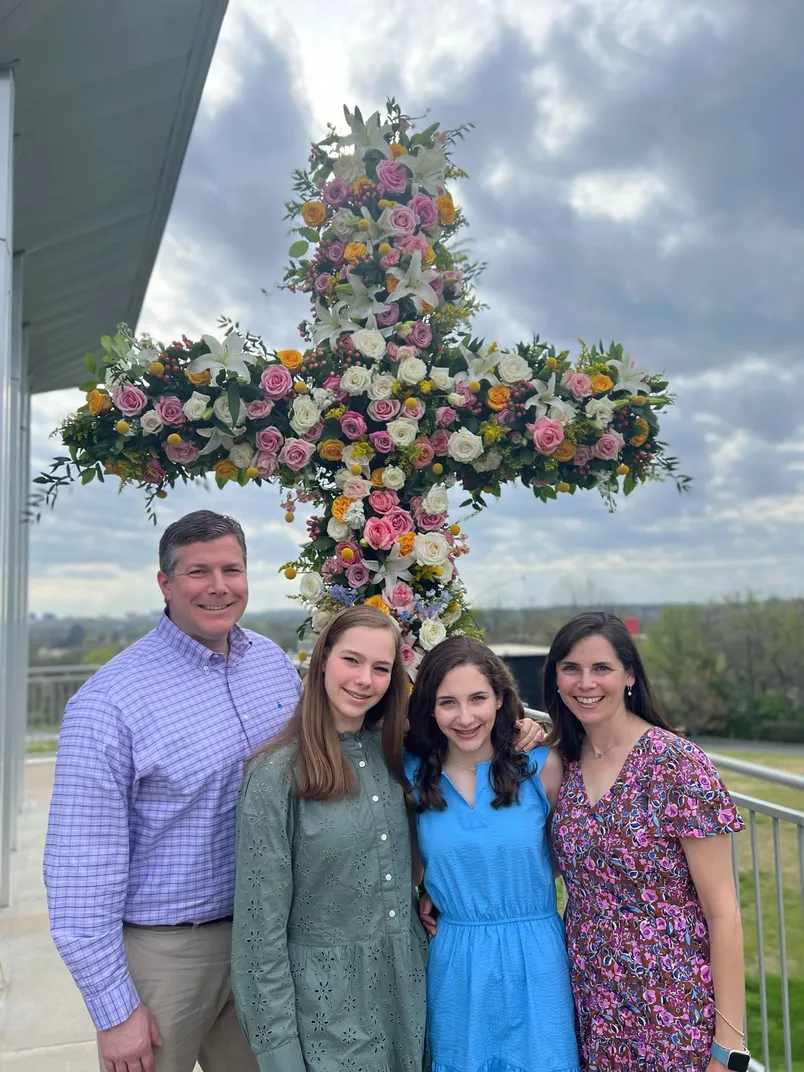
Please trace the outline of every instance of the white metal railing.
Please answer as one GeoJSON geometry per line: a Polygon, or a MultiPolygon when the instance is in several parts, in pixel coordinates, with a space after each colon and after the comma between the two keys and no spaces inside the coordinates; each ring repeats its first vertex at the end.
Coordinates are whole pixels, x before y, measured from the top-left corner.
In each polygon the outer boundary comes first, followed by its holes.
{"type": "Polygon", "coordinates": [[[30,667],[28,671],[28,734],[58,734],[65,705],[85,681],[89,679],[99,667],[94,665],[57,665],[53,666],[30,667]]]}

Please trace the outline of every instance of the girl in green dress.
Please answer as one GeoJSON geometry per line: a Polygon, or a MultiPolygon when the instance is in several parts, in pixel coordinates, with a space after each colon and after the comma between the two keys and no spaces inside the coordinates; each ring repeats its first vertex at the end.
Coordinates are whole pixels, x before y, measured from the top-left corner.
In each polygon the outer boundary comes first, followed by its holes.
{"type": "Polygon", "coordinates": [[[233,988],[239,1019],[263,1072],[421,1072],[424,1060],[426,938],[416,912],[402,755],[408,688],[396,624],[376,608],[361,606],[343,611],[320,633],[298,708],[284,731],[249,765],[238,805],[237,877],[233,929],[233,988]]]}

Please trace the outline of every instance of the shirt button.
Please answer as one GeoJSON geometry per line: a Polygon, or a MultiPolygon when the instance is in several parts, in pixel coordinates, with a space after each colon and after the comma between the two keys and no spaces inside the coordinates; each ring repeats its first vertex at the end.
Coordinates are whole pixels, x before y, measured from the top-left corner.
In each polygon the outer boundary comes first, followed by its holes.
{"type": "Polygon", "coordinates": [[[381,840],[384,841],[388,840],[387,839],[387,834],[382,834],[381,836],[381,840]]]}
{"type": "Polygon", "coordinates": [[[374,802],[378,802],[379,800],[379,799],[378,795],[373,795],[372,797],[372,801],[374,802]]]}
{"type": "Polygon", "coordinates": [[[244,721],[248,720],[249,716],[247,714],[242,716],[244,721]]]}
{"type": "Polygon", "coordinates": [[[361,767],[361,768],[366,766],[366,762],[361,760],[358,765],[361,767]]]}
{"type": "Polygon", "coordinates": [[[387,881],[391,881],[392,879],[392,875],[389,873],[385,875],[385,880],[387,881]]]}
{"type": "Polygon", "coordinates": [[[203,669],[205,673],[206,672],[209,672],[209,665],[204,665],[203,669]]]}
{"type": "Polygon", "coordinates": [[[395,911],[396,910],[390,910],[388,914],[389,914],[389,917],[394,918],[396,914],[395,911]]]}
{"type": "Polygon", "coordinates": [[[362,749],[363,747],[362,743],[360,742],[358,742],[358,747],[362,749]]]}

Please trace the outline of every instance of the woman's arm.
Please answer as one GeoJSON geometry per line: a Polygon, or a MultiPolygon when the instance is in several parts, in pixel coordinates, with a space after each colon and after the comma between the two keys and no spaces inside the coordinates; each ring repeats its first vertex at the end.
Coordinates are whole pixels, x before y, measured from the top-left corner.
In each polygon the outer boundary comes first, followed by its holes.
{"type": "Polygon", "coordinates": [[[287,926],[293,894],[291,839],[292,812],[289,788],[277,774],[281,760],[276,756],[273,761],[265,760],[246,775],[238,806],[237,863],[232,952],[232,986],[239,1020],[257,1060],[260,1072],[306,1072],[298,1035],[295,1010],[295,989],[290,970],[287,942],[287,926]]]}
{"type": "Polygon", "coordinates": [[[424,870],[419,850],[417,832],[415,813],[409,807],[407,811],[409,826],[411,854],[412,876],[414,886],[418,887],[423,884],[424,870]]]}
{"type": "Polygon", "coordinates": [[[551,748],[539,775],[544,790],[550,804],[551,812],[555,809],[564,772],[564,766],[560,755],[555,748],[551,748]]]}
{"type": "MultiPolygon", "coordinates": [[[[715,1039],[729,1049],[745,1049],[745,1040],[742,1034],[745,996],[744,985],[743,935],[732,870],[730,833],[700,838],[684,837],[681,841],[696,890],[709,929],[711,966],[716,1008],[715,1039]]],[[[713,1058],[708,1067],[708,1072],[719,1072],[725,1067],[713,1058]]]]}

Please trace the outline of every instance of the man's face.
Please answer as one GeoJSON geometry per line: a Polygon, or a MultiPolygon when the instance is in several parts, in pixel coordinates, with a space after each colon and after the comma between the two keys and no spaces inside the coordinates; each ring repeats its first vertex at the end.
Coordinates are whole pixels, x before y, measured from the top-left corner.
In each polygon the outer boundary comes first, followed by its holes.
{"type": "Polygon", "coordinates": [[[160,571],[158,575],[158,583],[169,608],[171,621],[184,632],[214,651],[225,653],[228,649],[227,635],[246,609],[248,594],[247,574],[242,551],[235,535],[227,535],[217,539],[186,544],[179,548],[178,558],[172,578],[160,571]]]}

